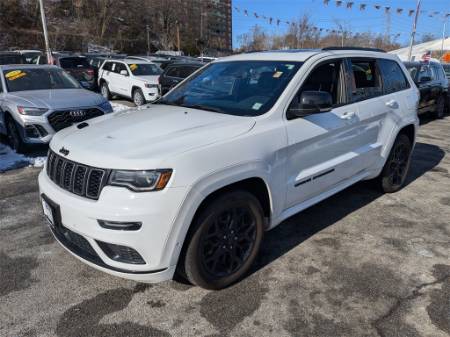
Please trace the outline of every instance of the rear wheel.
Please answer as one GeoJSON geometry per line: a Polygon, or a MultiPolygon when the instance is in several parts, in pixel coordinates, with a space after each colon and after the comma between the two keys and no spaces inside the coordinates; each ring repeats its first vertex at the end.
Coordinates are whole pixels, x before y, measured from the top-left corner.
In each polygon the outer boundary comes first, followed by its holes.
{"type": "Polygon", "coordinates": [[[440,96],[438,99],[436,109],[435,115],[436,113],[436,118],[441,119],[444,117],[445,111],[445,100],[443,96],[440,96]]]}
{"type": "Polygon", "coordinates": [[[21,132],[20,134],[19,127],[12,117],[7,117],[6,120],[7,133],[7,137],[11,146],[15,151],[19,153],[23,153],[26,149],[26,146],[22,139],[21,132]]]}
{"type": "Polygon", "coordinates": [[[262,208],[258,200],[251,194],[245,191],[233,191],[222,195],[208,205],[194,221],[193,229],[187,239],[185,251],[181,261],[184,276],[193,284],[208,289],[222,289],[232,284],[238,280],[247,272],[258,253],[263,235],[264,229],[264,217],[262,208]]]}
{"type": "Polygon", "coordinates": [[[146,103],[145,98],[143,94],[141,89],[135,89],[133,92],[133,102],[134,102],[136,106],[140,106],[145,104],[146,103]]]}
{"type": "Polygon", "coordinates": [[[111,99],[111,95],[107,84],[106,82],[102,82],[100,90],[102,95],[105,99],[109,100],[111,99]]]}
{"type": "Polygon", "coordinates": [[[381,185],[382,190],[387,193],[391,193],[396,192],[402,188],[405,182],[410,165],[412,146],[410,139],[404,134],[399,134],[392,148],[388,158],[381,174],[379,177],[379,181],[381,185]]]}

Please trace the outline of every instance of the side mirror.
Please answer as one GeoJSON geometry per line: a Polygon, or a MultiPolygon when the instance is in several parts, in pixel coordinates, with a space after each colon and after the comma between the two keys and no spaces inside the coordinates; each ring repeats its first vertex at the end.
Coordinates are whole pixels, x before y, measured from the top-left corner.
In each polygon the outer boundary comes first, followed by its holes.
{"type": "Polygon", "coordinates": [[[427,76],[424,76],[420,78],[419,83],[431,82],[430,81],[432,80],[431,77],[427,76]]]}
{"type": "Polygon", "coordinates": [[[294,100],[291,104],[288,109],[288,120],[296,117],[304,117],[312,114],[319,113],[328,112],[332,110],[332,97],[329,92],[319,91],[306,91],[302,92],[298,101],[294,100]]]}
{"type": "Polygon", "coordinates": [[[127,70],[121,70],[120,73],[120,75],[127,76],[128,76],[128,74],[127,70]]]}

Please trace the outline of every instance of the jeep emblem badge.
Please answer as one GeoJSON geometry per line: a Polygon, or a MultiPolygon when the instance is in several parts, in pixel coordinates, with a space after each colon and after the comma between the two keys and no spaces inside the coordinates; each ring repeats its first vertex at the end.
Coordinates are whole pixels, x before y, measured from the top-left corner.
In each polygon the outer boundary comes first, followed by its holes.
{"type": "Polygon", "coordinates": [[[66,149],[63,147],[59,150],[60,153],[66,156],[68,155],[70,151],[66,149]]]}

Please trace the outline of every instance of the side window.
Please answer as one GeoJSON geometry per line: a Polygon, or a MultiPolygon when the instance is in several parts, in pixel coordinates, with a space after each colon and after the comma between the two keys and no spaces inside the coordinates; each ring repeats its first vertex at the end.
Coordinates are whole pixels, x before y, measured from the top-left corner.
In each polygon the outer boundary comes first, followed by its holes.
{"type": "Polygon", "coordinates": [[[195,68],[188,66],[183,66],[185,67],[181,67],[179,73],[179,77],[184,78],[188,77],[188,76],[194,72],[195,68]]]}
{"type": "Polygon", "coordinates": [[[170,68],[169,68],[166,75],[172,77],[180,77],[179,72],[179,67],[172,67],[170,68]]]}
{"type": "Polygon", "coordinates": [[[380,69],[383,81],[384,86],[384,94],[388,94],[403,90],[409,88],[409,84],[401,68],[397,62],[391,60],[381,59],[378,62],[380,69]]]}
{"type": "Polygon", "coordinates": [[[300,102],[302,94],[307,91],[327,92],[331,95],[333,106],[339,106],[347,103],[344,77],[345,71],[344,72],[345,67],[342,59],[328,61],[327,62],[319,65],[308,75],[308,77],[302,85],[294,100],[291,104],[298,105],[300,102]]]}
{"type": "Polygon", "coordinates": [[[380,75],[378,70],[376,61],[369,59],[351,59],[352,83],[352,101],[356,102],[375,97],[382,95],[382,88],[380,75]]]}
{"type": "Polygon", "coordinates": [[[426,65],[423,65],[420,67],[418,79],[419,83],[427,79],[427,81],[431,80],[432,78],[431,69],[430,71],[430,66],[426,65]]]}
{"type": "Polygon", "coordinates": [[[111,62],[106,62],[104,66],[103,65],[103,70],[110,71],[112,71],[112,67],[113,63],[111,62]]]}

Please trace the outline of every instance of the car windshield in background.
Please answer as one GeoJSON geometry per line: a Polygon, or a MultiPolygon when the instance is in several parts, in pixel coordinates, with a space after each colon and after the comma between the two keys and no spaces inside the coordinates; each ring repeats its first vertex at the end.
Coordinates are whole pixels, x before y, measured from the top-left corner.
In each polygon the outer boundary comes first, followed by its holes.
{"type": "Polygon", "coordinates": [[[15,64],[23,64],[24,62],[24,58],[20,55],[0,55],[0,65],[15,64]]]}
{"type": "Polygon", "coordinates": [[[62,68],[81,68],[90,67],[88,62],[86,58],[82,57],[65,57],[60,59],[60,64],[62,68]]]}
{"type": "Polygon", "coordinates": [[[80,88],[78,82],[76,81],[65,72],[59,69],[29,69],[26,68],[22,69],[12,69],[3,71],[3,75],[5,79],[8,91],[13,92],[31,90],[65,89],[71,89],[80,88]]]}
{"type": "Polygon", "coordinates": [[[158,66],[154,64],[130,64],[129,67],[133,75],[138,76],[144,76],[159,75],[163,72],[162,71],[159,66],[158,66]]]}
{"type": "Polygon", "coordinates": [[[298,62],[260,61],[231,61],[214,63],[208,65],[156,103],[203,109],[223,113],[242,116],[256,116],[261,115],[268,111],[274,104],[302,64],[298,62]]]}

